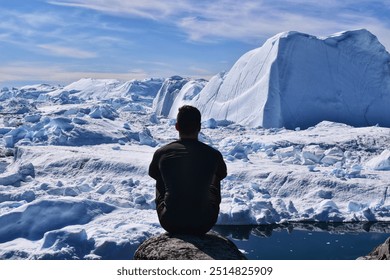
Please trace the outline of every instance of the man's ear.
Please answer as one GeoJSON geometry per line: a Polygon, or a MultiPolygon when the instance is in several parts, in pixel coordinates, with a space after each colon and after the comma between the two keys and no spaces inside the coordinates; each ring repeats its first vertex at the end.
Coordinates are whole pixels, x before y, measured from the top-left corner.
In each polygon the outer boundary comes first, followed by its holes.
{"type": "Polygon", "coordinates": [[[179,128],[179,124],[177,122],[175,125],[176,130],[179,131],[180,131],[179,128]]]}

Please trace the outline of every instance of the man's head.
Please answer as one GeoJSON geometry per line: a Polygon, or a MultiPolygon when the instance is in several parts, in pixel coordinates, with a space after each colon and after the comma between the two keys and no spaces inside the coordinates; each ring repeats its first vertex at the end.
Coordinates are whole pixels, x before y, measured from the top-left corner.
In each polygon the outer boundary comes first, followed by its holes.
{"type": "Polygon", "coordinates": [[[188,105],[183,105],[179,110],[177,117],[176,128],[179,132],[181,138],[185,137],[186,138],[197,138],[199,132],[201,128],[201,115],[200,111],[196,108],[192,106],[188,105]]]}

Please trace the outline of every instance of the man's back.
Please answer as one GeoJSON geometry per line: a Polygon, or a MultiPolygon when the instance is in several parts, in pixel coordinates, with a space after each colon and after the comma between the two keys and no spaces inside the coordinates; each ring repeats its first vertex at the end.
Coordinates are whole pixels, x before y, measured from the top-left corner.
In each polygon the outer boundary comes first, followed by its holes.
{"type": "Polygon", "coordinates": [[[164,226],[164,218],[168,224],[165,228],[169,231],[178,231],[182,232],[186,230],[194,231],[196,227],[203,228],[203,224],[210,225],[215,223],[219,211],[220,195],[220,182],[226,175],[226,166],[220,152],[201,142],[195,139],[183,139],[171,143],[157,150],[150,165],[149,174],[157,181],[156,204],[161,224],[164,226]]]}

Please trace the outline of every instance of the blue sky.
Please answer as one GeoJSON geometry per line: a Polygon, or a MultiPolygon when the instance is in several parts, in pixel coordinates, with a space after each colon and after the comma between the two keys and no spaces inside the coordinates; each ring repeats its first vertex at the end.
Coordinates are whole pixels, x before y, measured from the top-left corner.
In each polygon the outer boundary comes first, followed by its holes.
{"type": "Polygon", "coordinates": [[[59,84],[64,85],[84,77],[101,78],[113,78],[121,80],[141,79],[149,77],[168,77],[174,75],[198,78],[209,78],[220,71],[229,70],[236,60],[246,52],[262,45],[266,39],[280,32],[294,30],[318,36],[324,36],[350,29],[366,28],[376,35],[389,51],[390,48],[390,1],[354,0],[331,1],[305,0],[274,0],[270,1],[254,0],[217,0],[213,1],[197,0],[140,0],[0,0],[0,86],[17,86],[40,83],[59,84]]]}

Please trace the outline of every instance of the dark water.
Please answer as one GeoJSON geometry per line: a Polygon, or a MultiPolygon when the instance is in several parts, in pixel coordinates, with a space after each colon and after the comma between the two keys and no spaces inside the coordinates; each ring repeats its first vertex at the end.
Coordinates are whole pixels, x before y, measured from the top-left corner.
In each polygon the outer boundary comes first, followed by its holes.
{"type": "Polygon", "coordinates": [[[384,242],[390,235],[390,223],[291,223],[280,225],[250,226],[215,226],[213,229],[222,235],[227,237],[235,243],[239,249],[243,250],[248,259],[276,260],[353,260],[365,255],[372,251],[375,247],[384,242]]]}

